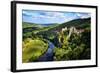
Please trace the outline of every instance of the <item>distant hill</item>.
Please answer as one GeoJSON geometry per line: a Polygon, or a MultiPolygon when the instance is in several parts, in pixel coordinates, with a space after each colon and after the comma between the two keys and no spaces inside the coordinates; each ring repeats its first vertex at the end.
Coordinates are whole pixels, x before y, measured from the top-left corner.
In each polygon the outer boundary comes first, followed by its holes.
{"type": "Polygon", "coordinates": [[[45,27],[49,27],[58,25],[60,24],[54,23],[51,23],[47,24],[39,24],[45,27]]]}
{"type": "Polygon", "coordinates": [[[40,31],[38,32],[43,31],[45,31],[49,29],[54,28],[54,27],[60,25],[56,23],[48,24],[38,24],[32,23],[24,22],[22,23],[23,31],[23,32],[27,32],[36,31],[40,31]]]}
{"type": "Polygon", "coordinates": [[[84,29],[85,27],[89,27],[90,29],[91,19],[92,18],[86,18],[84,19],[77,19],[67,22],[60,24],[39,24],[29,23],[23,22],[23,31],[25,32],[29,32],[33,31],[34,32],[38,32],[38,34],[43,34],[41,33],[46,34],[52,33],[50,34],[52,34],[57,32],[58,30],[58,32],[62,30],[62,28],[68,27],[67,28],[74,26],[72,27],[74,27],[78,29],[84,29]]]}
{"type": "Polygon", "coordinates": [[[81,29],[86,27],[90,27],[91,22],[91,18],[87,18],[83,19],[77,19],[67,22],[61,24],[54,28],[50,29],[51,30],[55,31],[53,30],[57,31],[58,29],[58,31],[65,27],[72,27],[72,26],[78,29],[81,29]]]}
{"type": "Polygon", "coordinates": [[[44,34],[44,35],[48,34],[48,35],[52,34],[56,34],[58,32],[62,30],[62,28],[68,27],[67,28],[71,27],[75,27],[77,29],[83,29],[87,27],[89,27],[90,29],[91,18],[88,18],[84,19],[77,19],[67,22],[60,24],[56,26],[47,27],[49,28],[46,30],[44,29],[43,28],[41,32],[39,29],[38,34],[44,34]],[[49,33],[50,33],[51,34],[49,34],[49,33]]]}
{"type": "Polygon", "coordinates": [[[31,35],[33,33],[37,35],[42,35],[44,38],[49,39],[53,38],[59,35],[57,33],[63,29],[63,28],[68,27],[66,28],[75,27],[77,29],[83,30],[84,29],[90,29],[91,23],[91,18],[87,18],[85,19],[77,19],[67,22],[60,24],[53,24],[55,25],[52,24],[47,27],[43,27],[43,24],[39,25],[41,24],[36,24],[23,22],[23,34],[25,35],[29,35],[30,34],[31,35]]]}
{"type": "Polygon", "coordinates": [[[33,27],[37,27],[41,28],[44,27],[48,27],[58,25],[57,23],[53,23],[45,24],[39,24],[26,22],[23,22],[22,24],[23,28],[33,27]]]}
{"type": "Polygon", "coordinates": [[[87,18],[83,19],[77,19],[67,22],[64,23],[60,26],[64,27],[65,26],[70,27],[74,26],[75,27],[80,27],[78,26],[83,25],[90,24],[91,20],[91,18],[87,18]]]}
{"type": "Polygon", "coordinates": [[[39,27],[37,28],[42,27],[41,25],[33,23],[23,22],[22,23],[22,27],[24,28],[35,27],[39,27]]]}

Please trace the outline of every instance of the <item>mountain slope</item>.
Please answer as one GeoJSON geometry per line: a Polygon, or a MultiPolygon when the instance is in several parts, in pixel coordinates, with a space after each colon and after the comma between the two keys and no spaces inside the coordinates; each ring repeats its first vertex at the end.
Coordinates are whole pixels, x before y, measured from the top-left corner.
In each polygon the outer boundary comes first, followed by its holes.
{"type": "Polygon", "coordinates": [[[62,28],[69,27],[67,28],[72,27],[76,27],[77,29],[81,29],[87,27],[87,26],[90,27],[91,19],[92,18],[87,18],[85,19],[78,19],[67,22],[63,23],[56,27],[51,29],[51,30],[56,31],[60,31],[62,28]]]}

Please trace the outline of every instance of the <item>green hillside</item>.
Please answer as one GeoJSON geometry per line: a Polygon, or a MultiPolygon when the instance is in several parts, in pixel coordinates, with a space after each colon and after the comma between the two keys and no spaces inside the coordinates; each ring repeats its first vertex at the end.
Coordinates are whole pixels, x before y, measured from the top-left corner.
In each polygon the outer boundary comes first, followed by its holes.
{"type": "Polygon", "coordinates": [[[35,24],[24,22],[22,22],[22,26],[23,28],[34,27],[37,25],[35,24]]]}
{"type": "Polygon", "coordinates": [[[57,24],[53,25],[53,24],[49,26],[43,26],[40,24],[29,23],[23,22],[23,45],[22,43],[23,47],[23,57],[22,55],[23,59],[22,58],[23,62],[23,63],[30,62],[34,62],[38,61],[39,57],[43,56],[43,54],[47,52],[49,46],[53,47],[48,42],[48,41],[52,43],[55,47],[53,48],[53,52],[51,53],[55,54],[53,56],[53,60],[56,61],[73,60],[81,60],[90,59],[91,57],[91,18],[87,18],[85,19],[77,19],[67,22],[61,24],[57,24]],[[64,31],[61,29],[65,29],[64,31]],[[67,29],[64,28],[68,27],[67,28],[67,29]]]}
{"type": "Polygon", "coordinates": [[[62,30],[63,28],[68,27],[66,28],[74,27],[78,29],[82,29],[86,28],[84,29],[89,28],[90,30],[90,18],[86,18],[88,19],[78,19],[67,22],[57,25],[56,25],[52,27],[46,27],[46,29],[44,28],[43,27],[40,31],[40,29],[35,31],[39,32],[36,34],[42,35],[48,39],[50,39],[50,37],[53,37],[58,36],[57,33],[58,32],[62,30]]]}
{"type": "Polygon", "coordinates": [[[48,32],[52,31],[50,32],[59,31],[63,28],[68,27],[68,28],[74,26],[72,27],[76,27],[78,29],[84,29],[86,27],[90,27],[90,20],[92,19],[88,18],[86,19],[77,19],[67,22],[60,24],[55,24],[47,27],[43,27],[43,26],[39,24],[29,23],[23,22],[23,29],[25,32],[30,31],[31,32],[41,33],[44,32],[42,33],[47,32],[50,31],[48,32]]]}
{"type": "MultiPolygon", "coordinates": [[[[61,24],[55,28],[50,29],[53,30],[57,31],[58,29],[58,31],[62,29],[62,28],[69,27],[67,28],[72,27],[76,27],[78,29],[82,29],[86,27],[90,27],[90,20],[92,19],[89,18],[85,19],[78,19],[67,22],[61,24]]],[[[49,29],[49,31],[50,31],[50,30],[49,29]]]]}

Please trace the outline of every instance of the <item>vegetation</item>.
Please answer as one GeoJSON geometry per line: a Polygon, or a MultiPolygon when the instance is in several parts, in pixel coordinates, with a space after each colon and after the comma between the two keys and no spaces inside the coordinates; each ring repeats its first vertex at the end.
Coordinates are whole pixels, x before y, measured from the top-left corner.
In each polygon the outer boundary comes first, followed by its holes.
{"type": "MultiPolygon", "coordinates": [[[[76,34],[73,30],[71,35],[69,38],[69,34],[67,35],[64,34],[65,30],[64,32],[61,33],[63,34],[59,33],[60,37],[60,41],[61,39],[60,43],[62,44],[60,48],[58,47],[57,46],[54,50],[54,60],[58,60],[56,61],[63,60],[77,60],[86,59],[90,59],[90,30],[84,29],[84,31],[80,33],[77,32],[76,34]]],[[[70,31],[65,31],[70,33],[72,31],[68,32],[70,31]]]]}
{"type": "Polygon", "coordinates": [[[41,26],[40,24],[36,24],[23,22],[23,42],[22,59],[23,63],[29,62],[33,62],[38,61],[38,59],[46,53],[49,47],[50,46],[51,46],[48,42],[48,41],[52,43],[55,47],[51,49],[53,49],[52,54],[53,52],[53,56],[52,56],[54,61],[58,61],[71,60],[77,60],[90,59],[91,57],[91,39],[90,18],[86,18],[88,19],[78,19],[67,22],[61,24],[57,24],[53,25],[53,24],[49,26],[41,26]]]}
{"type": "Polygon", "coordinates": [[[28,38],[24,40],[23,43],[23,47],[22,54],[23,52],[22,56],[23,62],[27,62],[36,61],[36,59],[37,59],[43,54],[44,54],[48,47],[48,44],[46,43],[42,40],[38,39],[34,39],[34,40],[30,38],[28,38]]]}

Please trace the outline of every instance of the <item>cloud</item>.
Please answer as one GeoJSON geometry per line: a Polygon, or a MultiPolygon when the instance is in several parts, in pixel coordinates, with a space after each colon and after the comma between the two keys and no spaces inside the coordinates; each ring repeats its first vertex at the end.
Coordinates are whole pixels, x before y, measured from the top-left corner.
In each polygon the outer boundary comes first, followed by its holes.
{"type": "Polygon", "coordinates": [[[27,10],[23,10],[22,15],[23,13],[23,21],[31,22],[36,23],[44,24],[49,23],[63,23],[74,19],[81,18],[86,18],[90,17],[90,14],[86,13],[82,13],[72,12],[60,12],[46,11],[41,11],[27,10]]]}
{"type": "Polygon", "coordinates": [[[31,16],[31,14],[26,11],[22,11],[23,16],[31,16]]]}
{"type": "Polygon", "coordinates": [[[82,19],[84,18],[88,18],[92,16],[88,13],[76,13],[77,16],[82,19]]]}

